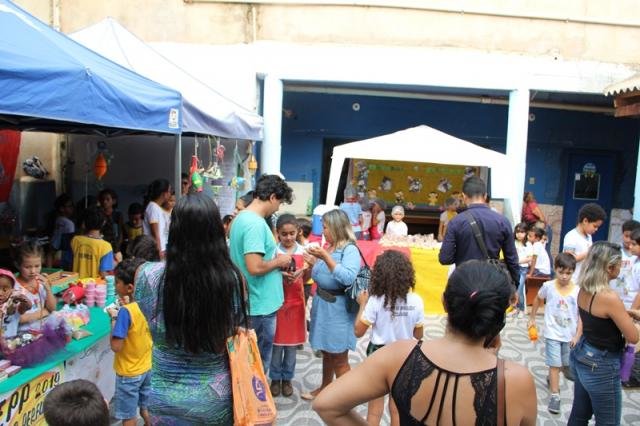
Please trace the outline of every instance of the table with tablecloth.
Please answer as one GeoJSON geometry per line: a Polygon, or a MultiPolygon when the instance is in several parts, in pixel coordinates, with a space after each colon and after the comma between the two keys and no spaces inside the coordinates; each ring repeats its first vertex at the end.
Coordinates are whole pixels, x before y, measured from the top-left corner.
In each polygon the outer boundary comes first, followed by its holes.
{"type": "MultiPolygon", "coordinates": [[[[369,266],[373,269],[376,257],[386,250],[392,249],[402,252],[410,258],[414,267],[416,274],[416,281],[415,292],[420,295],[423,301],[426,314],[445,314],[441,301],[443,293],[447,282],[448,272],[450,267],[441,265],[438,259],[439,249],[435,248],[431,249],[427,248],[414,248],[395,246],[383,246],[377,241],[357,241],[357,245],[366,261],[369,266]]],[[[320,242],[321,237],[312,234],[309,241],[320,242]]]]}

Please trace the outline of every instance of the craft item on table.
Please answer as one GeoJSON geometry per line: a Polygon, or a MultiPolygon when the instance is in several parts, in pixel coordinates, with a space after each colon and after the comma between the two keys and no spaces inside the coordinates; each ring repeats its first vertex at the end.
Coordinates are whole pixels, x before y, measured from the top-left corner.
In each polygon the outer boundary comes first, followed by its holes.
{"type": "Polygon", "coordinates": [[[77,329],[79,330],[74,330],[71,335],[74,340],[80,340],[86,337],[91,336],[94,334],[85,329],[77,329]]]}
{"type": "Polygon", "coordinates": [[[102,284],[103,285],[96,285],[95,292],[95,302],[96,306],[103,307],[107,306],[106,305],[106,296],[107,292],[106,285],[102,284]]]}
{"type": "Polygon", "coordinates": [[[95,306],[95,297],[96,283],[93,281],[86,283],[84,288],[85,292],[85,302],[86,306],[91,307],[95,306]]]}
{"type": "Polygon", "coordinates": [[[9,367],[3,372],[8,376],[6,377],[10,377],[16,374],[21,371],[22,367],[21,367],[17,365],[13,365],[9,367]]]}
{"type": "Polygon", "coordinates": [[[115,276],[109,274],[106,278],[106,286],[107,290],[106,299],[106,303],[109,304],[113,302],[116,298],[115,280],[115,276]]]}
{"type": "Polygon", "coordinates": [[[81,283],[74,284],[70,284],[67,290],[63,291],[62,298],[64,303],[68,305],[81,303],[81,301],[85,295],[85,289],[81,283]]]}
{"type": "Polygon", "coordinates": [[[432,249],[440,248],[440,243],[435,239],[433,234],[422,235],[424,234],[405,235],[394,235],[384,234],[379,243],[382,246],[391,246],[415,248],[432,249]]]}
{"type": "Polygon", "coordinates": [[[5,371],[1,371],[0,374],[0,382],[2,382],[8,379],[8,375],[5,371]]]}
{"type": "Polygon", "coordinates": [[[0,371],[4,371],[5,370],[10,366],[11,366],[11,362],[7,360],[1,360],[0,363],[0,371]]]}
{"type": "Polygon", "coordinates": [[[13,339],[8,339],[2,343],[2,350],[6,358],[14,365],[25,367],[37,364],[43,361],[50,355],[64,347],[69,339],[69,330],[64,319],[53,315],[48,317],[39,335],[34,335],[30,333],[26,333],[13,339]]]}
{"type": "Polygon", "coordinates": [[[61,310],[54,313],[64,319],[71,330],[76,330],[90,322],[90,314],[89,309],[86,305],[80,304],[74,306],[64,305],[61,310]]]}

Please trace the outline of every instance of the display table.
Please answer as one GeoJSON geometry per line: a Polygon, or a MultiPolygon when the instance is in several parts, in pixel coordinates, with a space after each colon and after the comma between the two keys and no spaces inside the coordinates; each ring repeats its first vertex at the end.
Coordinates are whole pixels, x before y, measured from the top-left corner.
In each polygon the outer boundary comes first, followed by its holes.
{"type": "Polygon", "coordinates": [[[402,252],[410,258],[414,267],[416,275],[416,279],[415,292],[420,295],[423,301],[425,313],[430,314],[444,314],[441,298],[446,285],[448,274],[449,266],[444,266],[439,263],[438,257],[439,249],[433,249],[413,248],[394,246],[381,246],[377,241],[358,241],[357,244],[370,267],[373,268],[377,256],[387,250],[396,250],[402,252]]]}
{"type": "Polygon", "coordinates": [[[84,328],[93,334],[80,340],[72,340],[61,350],[51,355],[42,363],[22,370],[17,374],[0,383],[0,424],[38,425],[44,423],[42,404],[48,391],[60,383],[81,378],[89,380],[97,384],[106,399],[110,399],[114,392],[115,382],[115,374],[112,369],[113,359],[113,354],[110,348],[110,323],[109,316],[103,312],[102,308],[95,307],[90,309],[91,320],[84,328]]]}

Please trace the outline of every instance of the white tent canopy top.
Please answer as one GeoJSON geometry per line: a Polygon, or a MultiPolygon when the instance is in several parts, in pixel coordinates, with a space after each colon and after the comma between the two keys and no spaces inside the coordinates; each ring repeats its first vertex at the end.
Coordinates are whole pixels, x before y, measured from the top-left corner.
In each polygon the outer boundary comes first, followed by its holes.
{"type": "MultiPolygon", "coordinates": [[[[519,201],[513,198],[514,192],[509,177],[511,168],[506,155],[489,149],[484,148],[429,127],[425,125],[415,127],[373,138],[337,146],[333,150],[327,194],[326,204],[331,205],[335,204],[339,183],[344,161],[352,158],[378,160],[399,161],[487,167],[491,168],[491,197],[505,199],[505,205],[509,205],[512,212],[517,211],[518,217],[520,212],[515,208],[519,201]]],[[[515,222],[517,217],[508,217],[515,222]]]]}
{"type": "Polygon", "coordinates": [[[118,64],[152,80],[177,90],[183,95],[183,132],[213,135],[229,138],[256,140],[262,140],[263,122],[262,117],[226,98],[163,56],[126,29],[112,18],[106,18],[98,23],[69,35],[73,39],[118,64]]]}

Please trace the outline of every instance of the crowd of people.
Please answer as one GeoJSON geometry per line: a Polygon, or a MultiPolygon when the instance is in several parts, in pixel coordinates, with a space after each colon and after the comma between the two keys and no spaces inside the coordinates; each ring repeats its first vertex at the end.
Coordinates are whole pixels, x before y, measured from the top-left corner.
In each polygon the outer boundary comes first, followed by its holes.
{"type": "MultiPolygon", "coordinates": [[[[640,357],[636,357],[628,381],[619,380],[623,349],[639,340],[635,319],[640,319],[640,222],[624,222],[622,246],[591,239],[607,217],[599,205],[589,202],[579,210],[576,227],[564,237],[561,254],[549,256],[550,227],[531,193],[525,194],[522,221],[512,229],[506,218],[488,206],[486,184],[475,176],[464,181],[461,199],[449,199],[441,216],[439,262],[453,266],[441,301],[448,317],[444,337],[436,339],[424,334],[424,302],[413,290],[417,281],[411,260],[399,250],[385,250],[373,264],[369,287],[352,300],[344,290],[354,282],[363,264],[357,240],[378,239],[384,233],[407,234],[402,205],[391,208],[391,221],[385,225],[384,203],[376,199],[362,201],[348,187],[341,207],[322,215],[323,242],[309,242],[310,221],[279,212],[282,203],[291,203],[294,191],[278,175],[262,175],[251,192],[238,199],[234,214],[222,217],[215,202],[201,193],[190,192],[188,176],[183,176],[182,196],[176,201],[169,182],[161,178],[151,183],[144,203],[131,203],[126,219],[117,208],[117,193],[107,189],[75,205],[65,194],[56,200],[50,251],[46,252],[34,244],[23,244],[17,253],[18,279],[8,270],[0,269],[0,300],[3,304],[5,336],[35,325],[55,309],[56,299],[41,273],[42,263],[54,259],[87,278],[114,274],[122,308],[108,311],[112,318],[111,347],[115,354],[116,392],[110,404],[111,415],[130,426],[140,414],[146,424],[233,424],[233,408],[226,340],[242,327],[255,329],[261,361],[273,396],[292,397],[297,351],[307,341],[322,359],[322,376],[316,387],[299,393],[328,424],[380,424],[385,409],[383,396],[388,395],[391,424],[535,424],[537,409],[536,390],[530,370],[516,362],[499,360],[500,333],[511,310],[516,318],[526,315],[526,285],[531,276],[545,280],[534,300],[526,326],[535,328],[538,311],[544,305],[544,343],[550,395],[548,411],[560,413],[560,373],[574,381],[574,400],[568,424],[587,424],[594,414],[597,424],[621,424],[621,386],[640,386],[640,357]],[[366,360],[352,369],[348,354],[371,328],[366,360]],[[352,409],[368,401],[367,418],[362,418],[352,409]]],[[[77,381],[59,386],[48,395],[44,410],[49,424],[103,424],[107,404],[90,401],[100,394],[92,383],[77,381]],[[79,406],[71,398],[86,401],[84,413],[64,414],[79,406]]]]}

